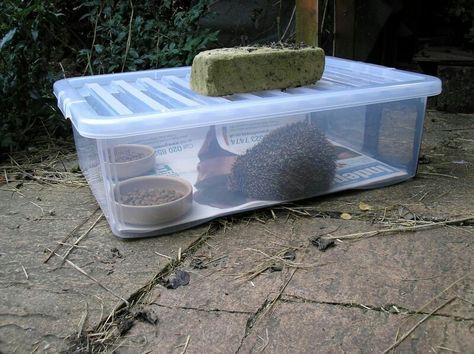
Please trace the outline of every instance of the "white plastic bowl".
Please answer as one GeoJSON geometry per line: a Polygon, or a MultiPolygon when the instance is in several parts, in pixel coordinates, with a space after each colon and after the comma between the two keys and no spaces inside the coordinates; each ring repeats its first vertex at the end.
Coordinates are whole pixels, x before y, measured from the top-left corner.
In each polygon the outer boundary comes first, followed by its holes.
{"type": "Polygon", "coordinates": [[[109,163],[112,174],[114,176],[121,180],[144,175],[153,169],[155,165],[155,161],[156,153],[153,147],[147,145],[131,144],[121,144],[113,147],[113,155],[110,160],[114,161],[116,151],[119,149],[126,149],[134,153],[143,154],[144,156],[138,159],[122,162],[111,162],[109,163]]]}
{"type": "Polygon", "coordinates": [[[193,200],[193,186],[187,181],[178,177],[160,176],[144,176],[132,178],[121,182],[115,187],[115,204],[117,208],[118,214],[122,221],[128,224],[147,226],[164,224],[179,218],[183,216],[191,209],[193,200]],[[121,195],[140,189],[145,189],[147,188],[171,189],[183,193],[182,197],[171,202],[154,205],[138,206],[119,203],[121,195]]]}

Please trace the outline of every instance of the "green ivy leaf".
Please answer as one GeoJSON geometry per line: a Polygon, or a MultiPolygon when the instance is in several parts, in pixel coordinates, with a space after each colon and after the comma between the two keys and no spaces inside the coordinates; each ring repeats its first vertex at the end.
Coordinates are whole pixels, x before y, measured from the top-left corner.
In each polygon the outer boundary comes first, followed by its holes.
{"type": "Polygon", "coordinates": [[[119,32],[117,36],[117,41],[119,42],[123,40],[127,35],[127,33],[125,32],[119,32]]]}
{"type": "Polygon", "coordinates": [[[99,44],[95,44],[97,45],[94,45],[95,52],[98,54],[101,54],[104,50],[104,46],[99,44]]]}
{"type": "Polygon", "coordinates": [[[38,34],[39,34],[38,30],[34,29],[31,32],[32,38],[34,42],[36,42],[38,38],[38,34]]]}
{"type": "Polygon", "coordinates": [[[6,33],[4,37],[0,40],[0,50],[10,41],[12,40],[17,30],[17,28],[14,28],[12,29],[6,33]]]}

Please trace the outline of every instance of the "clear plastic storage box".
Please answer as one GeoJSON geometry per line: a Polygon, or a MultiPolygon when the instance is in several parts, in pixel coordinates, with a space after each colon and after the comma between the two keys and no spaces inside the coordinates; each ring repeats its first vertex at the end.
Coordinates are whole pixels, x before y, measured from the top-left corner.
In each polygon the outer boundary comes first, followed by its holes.
{"type": "Polygon", "coordinates": [[[283,90],[272,90],[218,97],[199,96],[189,88],[190,67],[156,70],[65,79],[55,83],[54,92],[63,115],[72,121],[80,166],[115,235],[124,239],[164,234],[193,226],[219,216],[348,189],[374,188],[399,182],[413,177],[416,171],[427,97],[440,94],[441,82],[437,78],[374,65],[327,57],[323,78],[313,85],[283,90]]]}

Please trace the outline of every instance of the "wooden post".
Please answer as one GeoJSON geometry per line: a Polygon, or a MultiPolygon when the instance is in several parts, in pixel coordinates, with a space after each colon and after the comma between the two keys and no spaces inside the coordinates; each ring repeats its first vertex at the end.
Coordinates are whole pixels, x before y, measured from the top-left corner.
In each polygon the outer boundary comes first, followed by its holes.
{"type": "Polygon", "coordinates": [[[296,0],[296,39],[297,43],[304,42],[306,45],[316,47],[318,46],[318,37],[319,33],[318,28],[319,23],[318,18],[318,0],[296,0]]]}
{"type": "Polygon", "coordinates": [[[354,59],[355,49],[354,37],[355,25],[355,0],[335,0],[334,38],[333,54],[336,56],[349,59],[354,59]]]}

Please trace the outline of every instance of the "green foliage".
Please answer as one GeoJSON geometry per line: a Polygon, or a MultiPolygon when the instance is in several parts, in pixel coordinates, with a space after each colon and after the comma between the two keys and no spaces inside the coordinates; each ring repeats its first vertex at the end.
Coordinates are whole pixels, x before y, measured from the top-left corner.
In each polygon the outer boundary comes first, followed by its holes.
{"type": "Polygon", "coordinates": [[[67,134],[65,121],[56,106],[56,100],[52,93],[52,84],[65,76],[107,73],[164,67],[188,65],[196,54],[216,42],[218,33],[198,28],[198,20],[207,10],[209,0],[164,0],[160,1],[148,0],[137,3],[115,0],[70,1],[14,0],[0,1],[0,151],[20,148],[35,141],[38,136],[54,136],[67,134]]]}
{"type": "Polygon", "coordinates": [[[88,11],[85,15],[88,19],[94,31],[91,35],[95,40],[91,48],[81,50],[80,57],[90,73],[106,73],[135,70],[139,68],[149,68],[170,67],[191,64],[193,57],[200,51],[206,48],[217,40],[217,32],[199,29],[197,21],[207,11],[207,1],[201,1],[193,6],[179,5],[177,1],[168,0],[155,2],[149,1],[133,4],[131,2],[108,0],[103,1],[95,0],[85,3],[88,11]]]}
{"type": "Polygon", "coordinates": [[[0,33],[4,33],[0,41],[0,108],[1,112],[0,129],[0,148],[15,147],[18,142],[26,142],[35,135],[48,132],[54,133],[56,129],[61,128],[59,119],[52,118],[53,111],[50,106],[53,102],[50,88],[52,81],[58,77],[53,71],[49,70],[50,62],[56,59],[51,47],[56,46],[56,36],[62,36],[60,24],[62,13],[53,8],[50,3],[37,0],[23,3],[9,1],[3,2],[0,6],[0,33]]]}
{"type": "Polygon", "coordinates": [[[458,26],[464,27],[464,37],[472,44],[474,44],[474,1],[470,0],[448,0],[446,6],[452,22],[456,22],[458,26]]]}

